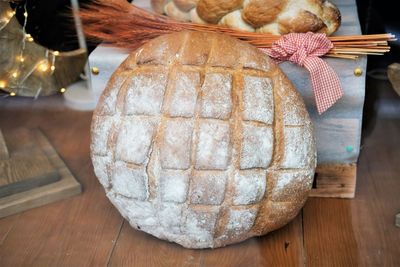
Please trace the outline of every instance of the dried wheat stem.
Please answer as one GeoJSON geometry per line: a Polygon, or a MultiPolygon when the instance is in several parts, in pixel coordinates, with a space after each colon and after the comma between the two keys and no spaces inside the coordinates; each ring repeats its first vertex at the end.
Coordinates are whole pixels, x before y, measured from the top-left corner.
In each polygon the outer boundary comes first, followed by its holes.
{"type": "MultiPolygon", "coordinates": [[[[281,36],[269,34],[263,34],[251,32],[245,32],[219,25],[206,25],[183,22],[176,21],[168,17],[146,11],[124,1],[118,0],[107,2],[103,0],[95,2],[82,9],[81,16],[85,26],[84,30],[89,37],[98,40],[118,46],[130,49],[135,49],[146,42],[161,35],[186,30],[223,33],[242,40],[260,48],[270,48],[274,42],[278,40],[281,36]]],[[[396,40],[394,35],[387,33],[385,34],[341,36],[332,36],[328,37],[332,42],[334,47],[326,56],[330,57],[350,59],[354,59],[361,55],[380,55],[391,50],[388,41],[396,40]]]]}

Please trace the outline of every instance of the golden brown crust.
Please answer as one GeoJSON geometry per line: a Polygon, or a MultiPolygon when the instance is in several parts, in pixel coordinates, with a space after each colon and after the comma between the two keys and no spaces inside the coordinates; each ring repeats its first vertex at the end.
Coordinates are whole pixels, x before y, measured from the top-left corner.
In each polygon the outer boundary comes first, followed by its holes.
{"type": "Polygon", "coordinates": [[[181,9],[177,7],[174,1],[172,1],[167,4],[167,6],[166,4],[164,10],[167,15],[171,17],[173,17],[180,21],[190,21],[190,14],[187,12],[182,11],[181,9]]]}
{"type": "Polygon", "coordinates": [[[282,34],[284,34],[292,32],[304,33],[309,31],[316,32],[321,32],[326,26],[324,22],[318,17],[314,14],[308,11],[302,11],[299,15],[293,18],[279,20],[280,25],[281,23],[281,28],[282,34]]]}
{"type": "Polygon", "coordinates": [[[223,25],[228,27],[231,28],[238,28],[244,31],[253,32],[254,32],[254,28],[242,19],[240,10],[236,10],[236,11],[231,12],[226,15],[219,21],[219,25],[223,25]]]}
{"type": "MultiPolygon", "coordinates": [[[[161,238],[176,242],[186,247],[194,248],[217,247],[239,242],[253,236],[265,234],[286,224],[298,214],[306,199],[312,183],[312,175],[315,168],[315,146],[312,139],[312,126],[302,98],[277,65],[258,49],[244,42],[219,34],[192,32],[180,32],[153,39],[131,54],[113,74],[93,115],[91,153],[96,173],[108,193],[108,197],[133,226],[161,238]],[[177,219],[179,228],[174,230],[170,225],[160,224],[152,217],[166,201],[160,197],[164,184],[155,182],[164,178],[160,173],[172,170],[164,166],[162,150],[169,149],[168,158],[183,155],[181,147],[164,140],[170,122],[177,128],[190,125],[194,137],[179,136],[176,142],[187,139],[193,142],[188,150],[187,165],[183,169],[172,167],[174,173],[185,173],[190,166],[189,187],[182,189],[186,194],[180,202],[167,202],[169,207],[185,207],[177,219]],[[213,168],[213,157],[208,155],[206,170],[196,165],[201,124],[208,123],[228,127],[229,152],[225,153],[229,158],[226,169],[213,168]],[[158,124],[156,133],[149,133],[153,153],[146,153],[146,161],[121,157],[117,149],[120,138],[121,125],[135,118],[149,130],[154,123],[158,124]],[[241,162],[244,151],[243,145],[245,141],[259,138],[250,135],[258,129],[270,128],[273,136],[272,146],[267,153],[273,154],[270,162],[264,166],[244,167],[241,162]],[[143,189],[138,193],[148,192],[139,200],[130,196],[122,197],[115,181],[119,176],[112,174],[117,165],[122,166],[125,162],[135,170],[145,169],[148,176],[148,189],[143,189]],[[155,100],[163,103],[155,114],[128,110],[143,103],[131,102],[138,85],[145,92],[158,92],[165,89],[159,98],[146,99],[151,93],[145,93],[138,98],[147,103],[144,107],[152,106],[155,100]],[[218,193],[214,186],[213,179],[217,180],[224,175],[230,175],[220,190],[222,200],[217,203],[201,203],[193,194],[195,185],[204,183],[205,193],[201,197],[207,201],[213,201],[218,193]],[[202,214],[195,222],[204,221],[195,231],[210,231],[210,235],[203,236],[207,242],[200,243],[185,226],[187,215],[195,216],[202,214]],[[203,102],[207,96],[210,103],[207,107],[230,103],[232,108],[226,115],[214,114],[207,117],[201,113],[203,102]],[[194,100],[193,114],[173,114],[173,108],[187,104],[193,96],[194,100]],[[295,130],[305,137],[299,141],[303,144],[298,147],[287,141],[290,131],[295,130]],[[271,104],[259,118],[252,117],[267,104],[260,90],[270,92],[271,104]],[[285,165],[291,151],[296,151],[295,155],[304,153],[304,158],[291,165],[285,165]],[[133,211],[140,208],[147,222],[157,222],[156,227],[143,225],[133,211]],[[245,198],[237,202],[236,195],[239,187],[245,187],[245,198]],[[181,86],[179,101],[173,102],[182,76],[186,77],[181,86]],[[222,99],[219,94],[225,85],[229,87],[228,97],[222,99]],[[264,187],[257,187],[258,179],[249,184],[247,178],[260,177],[264,187]],[[225,83],[218,79],[209,79],[215,77],[227,77],[231,82],[225,83]],[[260,191],[254,199],[247,196],[260,191]],[[251,127],[251,131],[246,132],[245,127],[251,127]],[[248,115],[249,106],[253,113],[248,115]],[[271,121],[264,121],[270,115],[271,121]],[[259,81],[268,81],[267,85],[259,81]]],[[[146,132],[140,131],[141,135],[127,136],[123,144],[129,143],[134,139],[145,140],[146,132]]],[[[266,155],[257,148],[251,149],[251,154],[266,155]]],[[[130,174],[129,179],[133,180],[143,177],[130,174]]],[[[214,160],[218,160],[225,155],[220,152],[214,160]]],[[[217,138],[220,143],[226,137],[222,135],[217,138]]],[[[143,153],[143,149],[135,151],[135,155],[143,153]]],[[[131,124],[128,130],[139,126],[131,124]]],[[[293,134],[289,139],[297,140],[293,134]]]]}
{"type": "Polygon", "coordinates": [[[164,7],[168,2],[168,0],[151,0],[151,6],[154,11],[160,14],[163,14],[164,12],[164,7]]]}
{"type": "Polygon", "coordinates": [[[336,31],[340,25],[341,21],[340,12],[337,7],[328,1],[324,0],[220,0],[173,0],[172,2],[164,0],[152,0],[154,8],[158,13],[163,12],[178,20],[185,21],[190,21],[203,24],[207,23],[224,25],[228,27],[235,28],[245,31],[275,34],[284,34],[292,32],[321,32],[329,35],[336,31]],[[162,3],[164,3],[165,9],[160,12],[162,3]]]}
{"type": "Polygon", "coordinates": [[[204,20],[207,22],[216,24],[221,18],[230,12],[231,12],[242,7],[242,4],[243,0],[201,0],[198,2],[197,9],[198,15],[204,20]]]}
{"type": "Polygon", "coordinates": [[[341,22],[341,15],[339,10],[335,6],[330,3],[326,1],[325,0],[323,7],[323,18],[327,25],[327,32],[325,33],[329,34],[330,32],[334,32],[340,26],[341,22]]]}
{"type": "Polygon", "coordinates": [[[254,27],[257,28],[274,21],[281,12],[286,5],[288,0],[250,0],[248,4],[244,8],[242,14],[242,18],[248,23],[254,27]]]}
{"type": "Polygon", "coordinates": [[[191,9],[195,8],[199,0],[173,0],[174,4],[181,10],[185,12],[189,12],[191,9]]]}

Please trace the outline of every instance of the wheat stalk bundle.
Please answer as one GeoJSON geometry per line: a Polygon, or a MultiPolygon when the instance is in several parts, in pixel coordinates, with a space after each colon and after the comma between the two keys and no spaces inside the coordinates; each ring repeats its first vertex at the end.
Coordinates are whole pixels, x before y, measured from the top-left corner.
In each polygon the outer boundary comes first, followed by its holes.
{"type": "MultiPolygon", "coordinates": [[[[274,42],[282,36],[276,35],[241,31],[223,26],[207,24],[207,25],[176,21],[168,17],[147,11],[121,0],[106,1],[102,1],[96,1],[82,9],[80,14],[84,25],[84,30],[89,38],[97,40],[117,46],[129,49],[135,49],[144,43],[161,35],[186,30],[223,33],[242,40],[260,48],[270,48],[274,42]]],[[[362,55],[382,55],[391,50],[388,41],[396,40],[394,35],[387,33],[385,34],[363,35],[341,36],[332,36],[328,37],[335,46],[324,56],[348,59],[355,59],[362,55]]]]}

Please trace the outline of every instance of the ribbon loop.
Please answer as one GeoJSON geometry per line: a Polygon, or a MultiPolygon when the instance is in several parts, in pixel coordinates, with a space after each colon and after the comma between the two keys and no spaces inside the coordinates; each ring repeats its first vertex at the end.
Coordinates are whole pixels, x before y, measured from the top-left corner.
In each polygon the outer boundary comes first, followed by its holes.
{"type": "Polygon", "coordinates": [[[262,49],[271,57],[278,61],[290,61],[300,66],[304,67],[310,72],[311,80],[317,107],[318,113],[321,114],[329,108],[338,100],[342,97],[343,93],[339,78],[333,69],[323,60],[319,58],[329,52],[333,47],[332,42],[327,38],[325,34],[308,32],[309,33],[291,33],[283,36],[277,41],[273,43],[271,49],[262,49]]]}

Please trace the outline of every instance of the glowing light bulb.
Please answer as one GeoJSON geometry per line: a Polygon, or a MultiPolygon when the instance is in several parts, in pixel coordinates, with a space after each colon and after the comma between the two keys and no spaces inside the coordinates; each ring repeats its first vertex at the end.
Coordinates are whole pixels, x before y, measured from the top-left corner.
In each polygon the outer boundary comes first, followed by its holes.
{"type": "Polygon", "coordinates": [[[18,56],[17,59],[19,62],[24,62],[25,60],[26,59],[22,56],[18,56]]]}
{"type": "Polygon", "coordinates": [[[62,93],[63,93],[67,90],[65,88],[61,88],[60,91],[62,93]]]}
{"type": "Polygon", "coordinates": [[[53,65],[50,67],[51,71],[54,71],[55,70],[55,66],[53,65]]]}
{"type": "Polygon", "coordinates": [[[16,96],[16,93],[14,92],[10,92],[10,94],[8,95],[12,96],[16,96]]]}
{"type": "Polygon", "coordinates": [[[4,80],[0,80],[0,89],[4,89],[7,85],[7,82],[4,80]]]}
{"type": "Polygon", "coordinates": [[[34,40],[32,36],[30,36],[32,35],[28,33],[26,34],[25,35],[26,40],[30,41],[28,42],[33,42],[34,40]]]}
{"type": "Polygon", "coordinates": [[[53,51],[53,53],[52,51],[53,55],[57,56],[61,53],[58,51],[53,51]]]}
{"type": "Polygon", "coordinates": [[[49,69],[49,65],[48,62],[43,62],[39,64],[38,68],[41,72],[45,72],[49,69]]]}
{"type": "Polygon", "coordinates": [[[25,11],[23,15],[25,16],[23,17],[28,17],[28,12],[25,11]]]}
{"type": "Polygon", "coordinates": [[[7,11],[6,15],[7,15],[8,18],[12,18],[15,14],[15,11],[7,11]]]}
{"type": "Polygon", "coordinates": [[[14,71],[12,74],[13,79],[14,78],[17,78],[19,74],[17,71],[14,71]]]}

